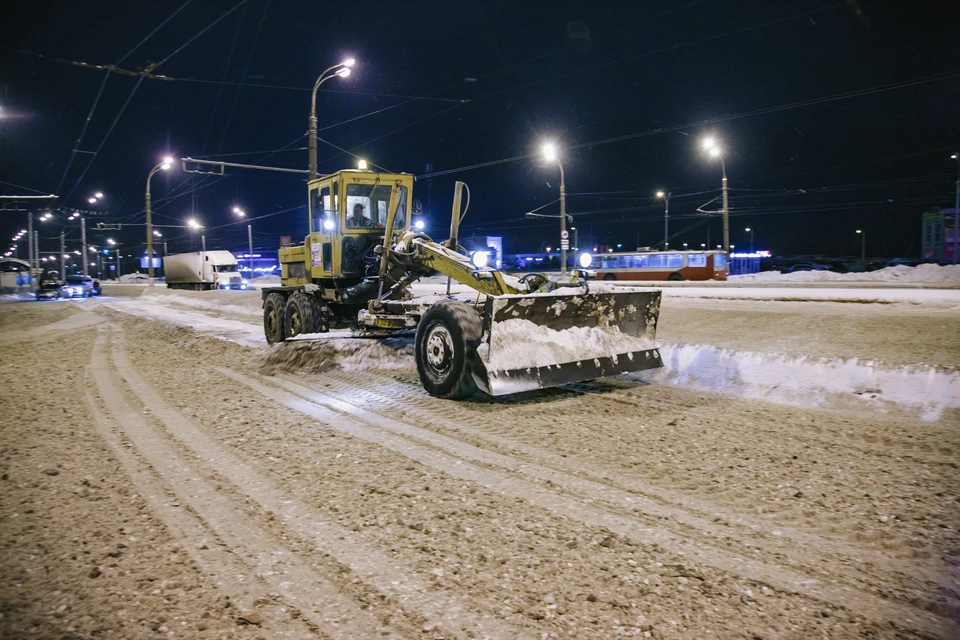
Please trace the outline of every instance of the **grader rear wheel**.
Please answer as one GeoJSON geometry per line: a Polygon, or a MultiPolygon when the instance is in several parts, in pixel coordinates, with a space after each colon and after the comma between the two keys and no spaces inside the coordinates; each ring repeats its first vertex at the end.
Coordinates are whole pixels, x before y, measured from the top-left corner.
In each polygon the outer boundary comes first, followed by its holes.
{"type": "Polygon", "coordinates": [[[265,336],[268,344],[272,344],[284,341],[286,337],[285,330],[285,301],[283,295],[276,293],[271,293],[265,298],[263,309],[263,323],[265,336]]]}
{"type": "Polygon", "coordinates": [[[321,316],[320,307],[315,298],[298,290],[288,298],[286,303],[284,325],[286,337],[291,338],[301,334],[317,333],[321,316]]]}

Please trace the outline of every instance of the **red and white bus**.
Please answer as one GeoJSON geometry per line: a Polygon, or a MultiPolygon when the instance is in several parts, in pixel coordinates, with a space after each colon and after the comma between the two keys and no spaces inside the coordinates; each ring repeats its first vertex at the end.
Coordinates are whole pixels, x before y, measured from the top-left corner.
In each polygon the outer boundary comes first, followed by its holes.
{"type": "Polygon", "coordinates": [[[726,280],[728,273],[728,262],[726,253],[719,250],[703,251],[653,251],[598,254],[593,256],[589,268],[580,269],[580,275],[589,279],[606,280],[627,280],[650,281],[656,280],[683,281],[726,280]]]}

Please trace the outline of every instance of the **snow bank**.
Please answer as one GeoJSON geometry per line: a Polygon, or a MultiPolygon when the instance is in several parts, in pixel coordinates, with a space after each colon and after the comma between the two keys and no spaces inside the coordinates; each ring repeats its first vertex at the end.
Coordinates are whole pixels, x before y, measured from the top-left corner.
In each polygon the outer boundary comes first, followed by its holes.
{"type": "Polygon", "coordinates": [[[676,298],[690,298],[760,300],[792,302],[826,302],[908,304],[955,309],[960,309],[960,289],[905,287],[831,287],[812,284],[808,286],[778,287],[759,284],[755,286],[699,286],[663,287],[662,294],[664,300],[676,298]]]}
{"type": "Polygon", "coordinates": [[[493,325],[490,342],[481,344],[478,351],[489,372],[545,366],[612,356],[655,348],[654,342],[646,337],[638,337],[622,333],[618,327],[575,327],[560,331],[522,319],[510,319],[493,325]]]}
{"type": "Polygon", "coordinates": [[[262,302],[259,292],[224,290],[198,292],[160,288],[147,289],[140,297],[141,300],[161,305],[180,305],[208,311],[231,315],[241,316],[245,319],[255,317],[262,318],[262,302]]]}
{"type": "Polygon", "coordinates": [[[927,283],[960,282],[960,265],[941,266],[936,264],[922,264],[915,267],[901,265],[881,269],[872,272],[852,273],[837,273],[829,271],[799,271],[785,274],[775,271],[727,277],[731,283],[753,282],[805,282],[850,281],[927,283]]]}
{"type": "Polygon", "coordinates": [[[118,279],[119,282],[126,283],[143,283],[148,282],[149,278],[147,274],[135,273],[131,274],[127,274],[121,275],[118,279]]]}
{"type": "Polygon", "coordinates": [[[664,368],[631,375],[651,382],[696,388],[738,396],[806,407],[821,407],[846,401],[861,405],[865,401],[880,407],[889,404],[920,410],[922,420],[937,420],[945,409],[960,407],[960,371],[946,371],[925,365],[890,367],[871,361],[793,357],[776,354],[736,351],[705,345],[660,345],[664,368]]]}
{"type": "Polygon", "coordinates": [[[215,317],[198,311],[188,311],[175,309],[168,305],[158,303],[149,296],[142,296],[137,298],[100,301],[105,306],[118,311],[172,325],[188,327],[200,333],[226,340],[248,347],[266,346],[262,324],[215,317]]]}
{"type": "Polygon", "coordinates": [[[319,373],[335,369],[341,369],[346,371],[365,370],[407,369],[415,367],[414,356],[414,344],[412,338],[367,339],[350,337],[349,332],[332,332],[328,334],[314,334],[315,339],[296,339],[275,345],[257,358],[261,372],[271,376],[278,371],[319,373]]]}

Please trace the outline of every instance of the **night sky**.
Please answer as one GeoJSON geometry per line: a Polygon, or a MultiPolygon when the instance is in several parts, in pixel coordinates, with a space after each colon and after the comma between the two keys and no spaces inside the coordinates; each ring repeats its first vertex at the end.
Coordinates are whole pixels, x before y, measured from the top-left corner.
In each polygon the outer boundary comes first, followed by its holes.
{"type": "MultiPolygon", "coordinates": [[[[56,193],[61,206],[85,209],[93,191],[107,195],[95,208],[103,221],[142,223],[145,176],[166,153],[305,169],[309,88],[322,70],[349,56],[358,60],[350,78],[327,81],[318,98],[321,173],[355,167],[354,154],[391,171],[418,175],[414,196],[424,203],[429,234],[446,238],[454,181],[466,181],[473,196],[464,231],[504,236],[507,253],[558,243],[557,220],[530,220],[523,213],[552,202],[558,195],[558,170],[538,159],[539,143],[553,139],[562,149],[570,211],[581,234],[581,244],[655,245],[663,236],[663,204],[653,196],[659,188],[671,191],[671,246],[722,241],[720,218],[697,213],[697,208],[719,211],[720,165],[703,154],[699,141],[710,132],[724,145],[731,192],[731,243],[748,246],[747,226],[755,229],[757,246],[782,254],[859,255],[858,227],[867,230],[870,256],[919,256],[920,214],[934,206],[952,207],[957,166],[949,155],[960,146],[960,47],[957,43],[958,3],[906,2],[655,0],[640,2],[374,2],[352,3],[192,0],[35,2],[5,9],[0,54],[0,194],[56,193]],[[116,65],[113,73],[73,64],[116,65]]],[[[246,249],[246,222],[237,225],[230,208],[239,203],[253,219],[256,249],[276,250],[279,235],[304,236],[306,220],[303,177],[238,171],[220,179],[186,174],[178,169],[154,178],[155,224],[179,224],[192,215],[207,225],[207,248],[246,249]]],[[[200,248],[196,234],[164,228],[171,252],[200,248]]],[[[0,238],[8,239],[27,224],[25,212],[0,212],[0,238]]],[[[143,226],[109,233],[133,249],[143,242],[143,226]]],[[[72,222],[67,233],[75,245],[80,235],[72,222]]],[[[44,226],[42,238],[53,237],[59,228],[44,226]]]]}

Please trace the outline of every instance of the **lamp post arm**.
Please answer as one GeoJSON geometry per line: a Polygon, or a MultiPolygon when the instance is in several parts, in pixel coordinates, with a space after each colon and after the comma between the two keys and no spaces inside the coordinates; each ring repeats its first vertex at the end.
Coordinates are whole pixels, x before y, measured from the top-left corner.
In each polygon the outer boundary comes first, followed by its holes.
{"type": "Polygon", "coordinates": [[[317,92],[322,84],[326,81],[336,76],[336,74],[327,75],[331,70],[344,66],[341,64],[337,64],[325,70],[318,78],[314,85],[312,92],[310,114],[308,122],[308,159],[309,179],[317,178],[317,126],[316,103],[317,92]]]}

